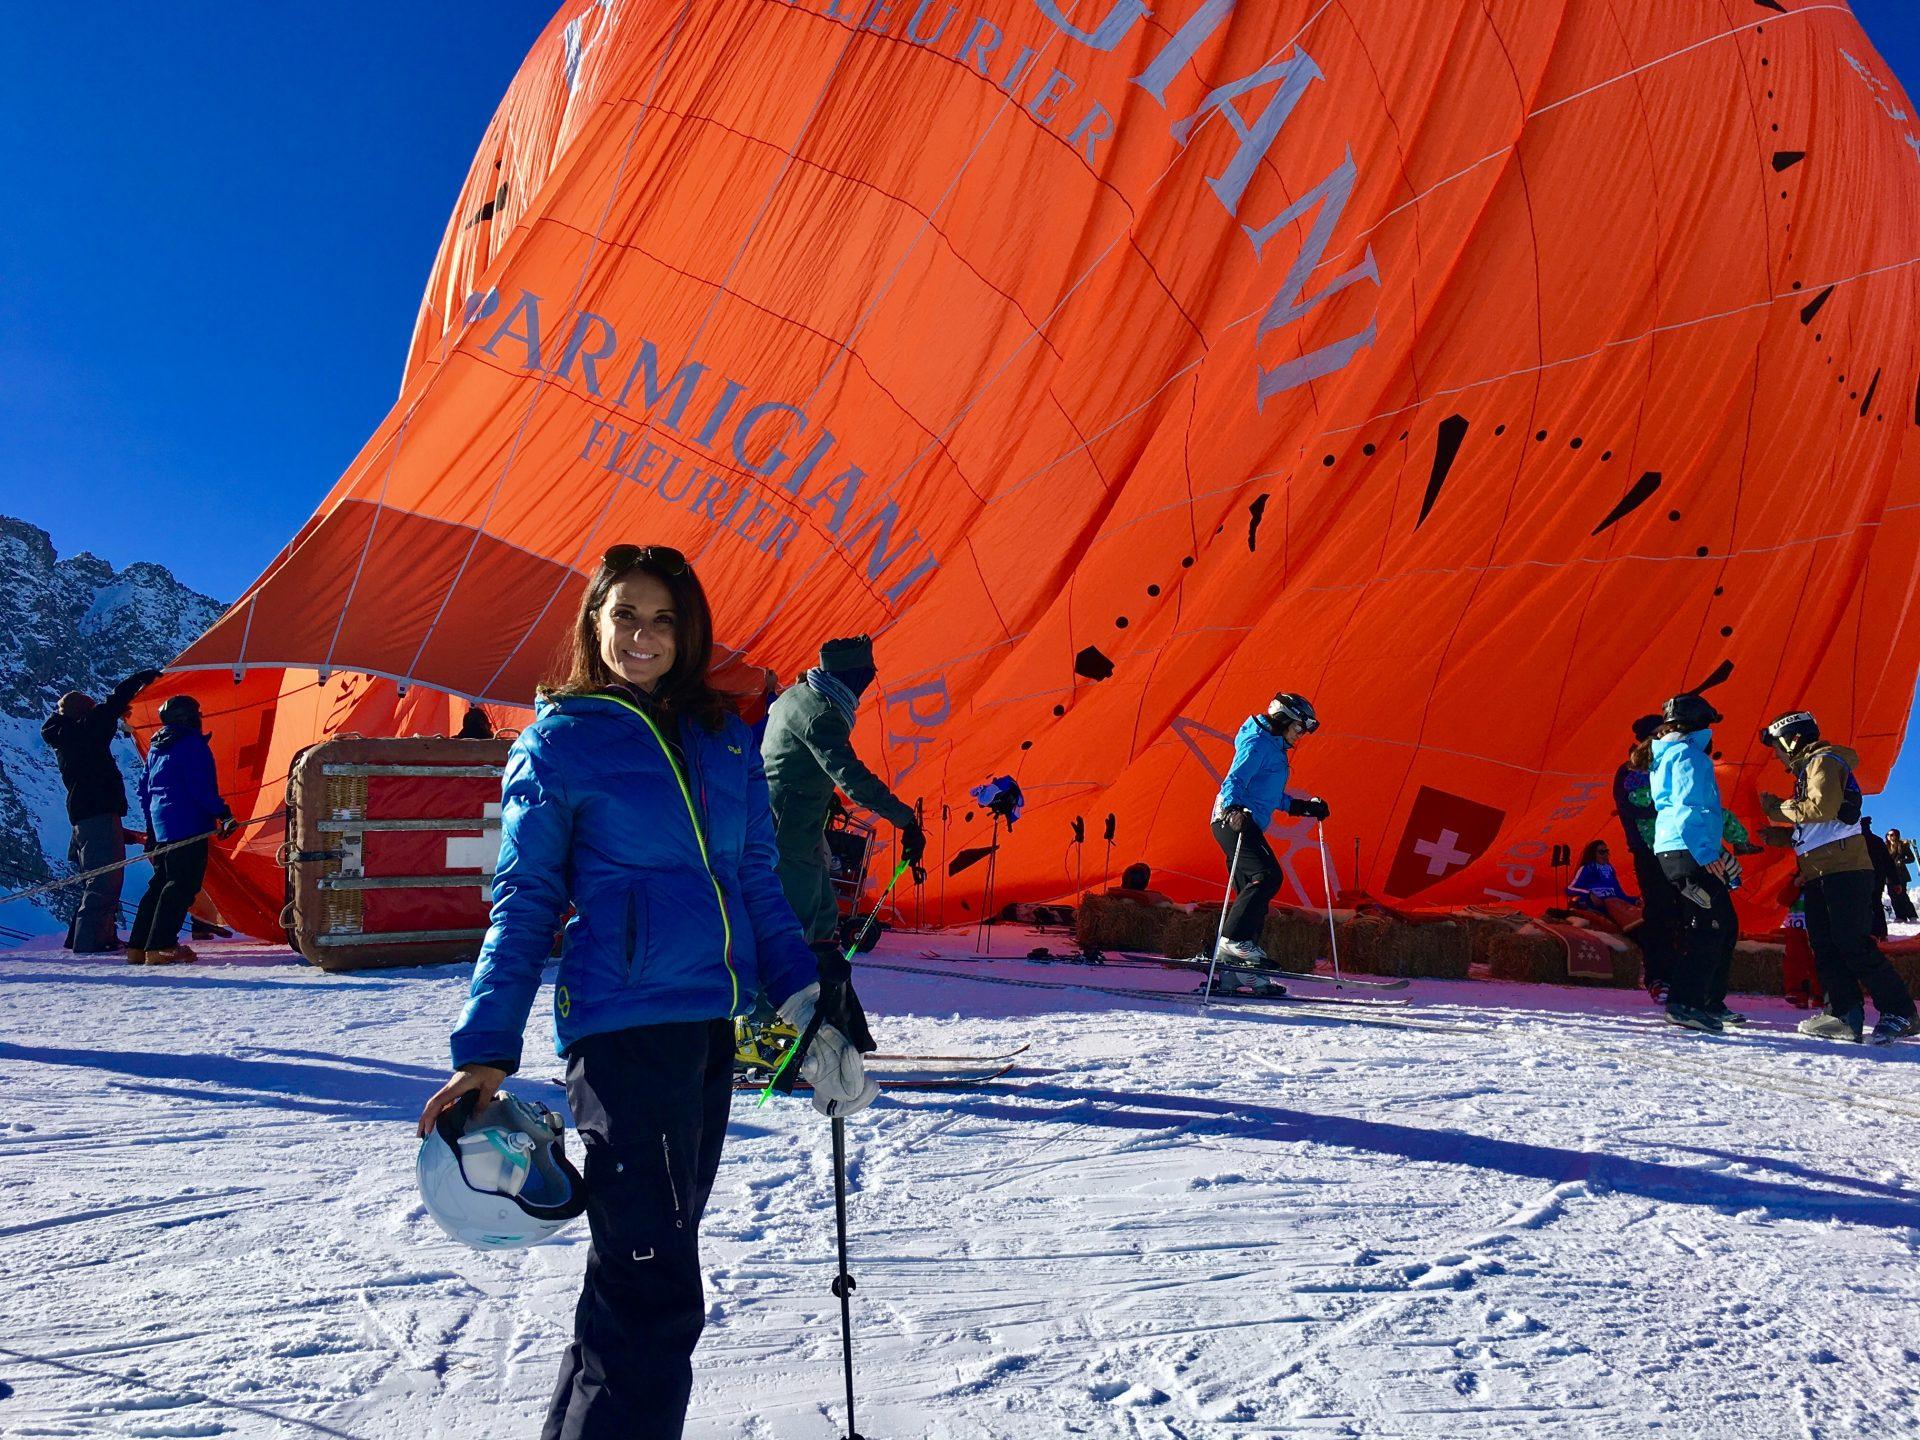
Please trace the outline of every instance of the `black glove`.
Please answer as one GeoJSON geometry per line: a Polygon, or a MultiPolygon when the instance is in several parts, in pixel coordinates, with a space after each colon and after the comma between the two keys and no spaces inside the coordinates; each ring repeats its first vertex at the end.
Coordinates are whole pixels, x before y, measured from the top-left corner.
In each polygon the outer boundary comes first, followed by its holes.
{"type": "Polygon", "coordinates": [[[1252,818],[1250,811],[1243,807],[1234,806],[1226,809],[1222,817],[1225,824],[1234,832],[1243,832],[1250,825],[1252,818]]]}
{"type": "Polygon", "coordinates": [[[1330,807],[1324,799],[1315,796],[1303,798],[1290,798],[1288,808],[1290,815],[1297,817],[1307,817],[1322,822],[1330,816],[1330,807]]]}
{"type": "Polygon", "coordinates": [[[901,861],[911,868],[917,869],[924,856],[927,842],[924,830],[916,823],[910,823],[901,829],[901,861]]]}
{"type": "Polygon", "coordinates": [[[834,1026],[862,1055],[872,1053],[878,1048],[869,1028],[862,1006],[852,984],[850,963],[840,950],[824,942],[812,945],[816,957],[821,993],[815,1007],[821,1024],[834,1026]]]}
{"type": "Polygon", "coordinates": [[[122,683],[130,687],[135,693],[146,688],[159,678],[163,672],[158,669],[149,668],[133,672],[122,683]]]}

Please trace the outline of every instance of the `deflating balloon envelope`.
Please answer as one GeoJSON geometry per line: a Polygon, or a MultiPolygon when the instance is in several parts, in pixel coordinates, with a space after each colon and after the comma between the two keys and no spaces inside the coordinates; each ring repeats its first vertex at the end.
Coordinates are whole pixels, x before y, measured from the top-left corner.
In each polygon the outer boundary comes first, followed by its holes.
{"type": "MultiPolygon", "coordinates": [[[[900,795],[951,806],[949,851],[990,844],[990,817],[966,791],[1011,774],[1034,812],[1113,811],[1126,847],[1175,895],[1217,894],[1221,868],[1205,820],[1238,723],[1281,689],[1310,696],[1324,724],[1294,757],[1298,784],[1334,802],[1338,871],[1357,836],[1359,885],[1391,899],[1450,904],[1551,895],[1550,848],[1612,832],[1610,782],[1638,717],[1724,661],[1722,791],[1746,814],[1771,761],[1751,736],[1763,717],[1804,706],[1860,750],[1870,789],[1896,754],[1915,682],[1920,136],[1911,105],[1844,8],[1794,4],[1293,0],[1081,0],[568,0],[527,58],[480,145],[426,289],[398,402],[307,525],[162,688],[200,693],[239,814],[271,808],[294,751],[326,733],[452,729],[454,695],[522,708],[551,669],[586,572],[612,542],[674,545],[698,568],[743,692],[766,666],[790,680],[829,635],[873,633],[879,669],[855,739],[900,795]]],[[[276,933],[279,832],[257,825],[211,879],[221,909],[257,933],[276,933]]],[[[1046,899],[1063,889],[1052,824],[1000,836],[997,896],[1046,899]]],[[[1290,883],[1319,896],[1311,826],[1281,819],[1271,831],[1290,883]]],[[[984,866],[945,887],[946,919],[968,918],[984,866]]]]}

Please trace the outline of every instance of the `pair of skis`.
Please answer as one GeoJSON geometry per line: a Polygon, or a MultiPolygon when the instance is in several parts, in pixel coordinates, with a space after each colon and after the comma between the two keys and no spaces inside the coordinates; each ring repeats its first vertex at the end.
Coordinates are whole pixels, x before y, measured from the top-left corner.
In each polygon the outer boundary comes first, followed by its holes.
{"type": "MultiPolygon", "coordinates": [[[[1211,994],[1221,998],[1247,998],[1291,1001],[1302,1004],[1392,1006],[1404,1005],[1406,1000],[1377,998],[1378,993],[1407,989],[1406,979],[1371,980],[1337,979],[1310,972],[1292,972],[1269,966],[1254,966],[1201,955],[1185,958],[1171,958],[1129,953],[1125,957],[1128,961],[1214,976],[1211,994]],[[1339,991],[1375,992],[1356,995],[1293,995],[1286,987],[1296,984],[1329,988],[1339,991]]],[[[1199,993],[1207,993],[1204,980],[1199,993]]]]}

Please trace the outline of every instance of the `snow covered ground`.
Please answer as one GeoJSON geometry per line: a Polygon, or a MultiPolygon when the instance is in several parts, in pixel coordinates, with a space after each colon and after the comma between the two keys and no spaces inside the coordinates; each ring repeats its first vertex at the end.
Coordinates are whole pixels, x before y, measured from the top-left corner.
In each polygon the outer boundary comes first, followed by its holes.
{"type": "MultiPolygon", "coordinates": [[[[924,959],[927,937],[888,937],[860,981],[886,1049],[1032,1048],[1014,1076],[976,1093],[896,1092],[850,1124],[861,1430],[867,1437],[1251,1436],[1816,1437],[1913,1435],[1920,1417],[1920,1047],[1827,1047],[1787,1033],[1798,1012],[1756,1000],[1754,1031],[1719,1041],[1671,1032],[1633,994],[1417,981],[1399,1011],[1193,1002],[1191,977],[1159,970],[924,959]]],[[[0,952],[0,1433],[11,1436],[505,1437],[535,1434],[577,1290],[585,1231],[525,1254],[482,1257],[443,1240],[416,1202],[410,1121],[437,1080],[465,968],[326,977],[282,950],[208,945],[201,966],[153,971],[43,951],[0,952]]],[[[841,1436],[828,1129],[803,1102],[741,1103],[704,1233],[711,1321],[699,1354],[691,1436],[795,1439],[841,1436]]],[[[528,1049],[533,1086],[559,1073],[537,1013],[528,1049]]]]}

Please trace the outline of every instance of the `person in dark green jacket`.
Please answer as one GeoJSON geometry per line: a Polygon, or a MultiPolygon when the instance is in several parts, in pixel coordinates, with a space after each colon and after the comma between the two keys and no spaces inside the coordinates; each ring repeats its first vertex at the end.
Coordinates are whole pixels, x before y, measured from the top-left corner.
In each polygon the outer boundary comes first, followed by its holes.
{"type": "Polygon", "coordinates": [[[778,873],[785,892],[810,942],[832,940],[839,917],[830,881],[830,858],[825,835],[836,789],[854,803],[890,822],[901,832],[901,861],[917,866],[925,851],[925,837],[912,809],[860,760],[853,748],[851,734],[860,696],[877,675],[870,638],[859,636],[828,641],[821,649],[819,664],[776,698],[769,709],[762,749],[778,846],[778,873]]]}

